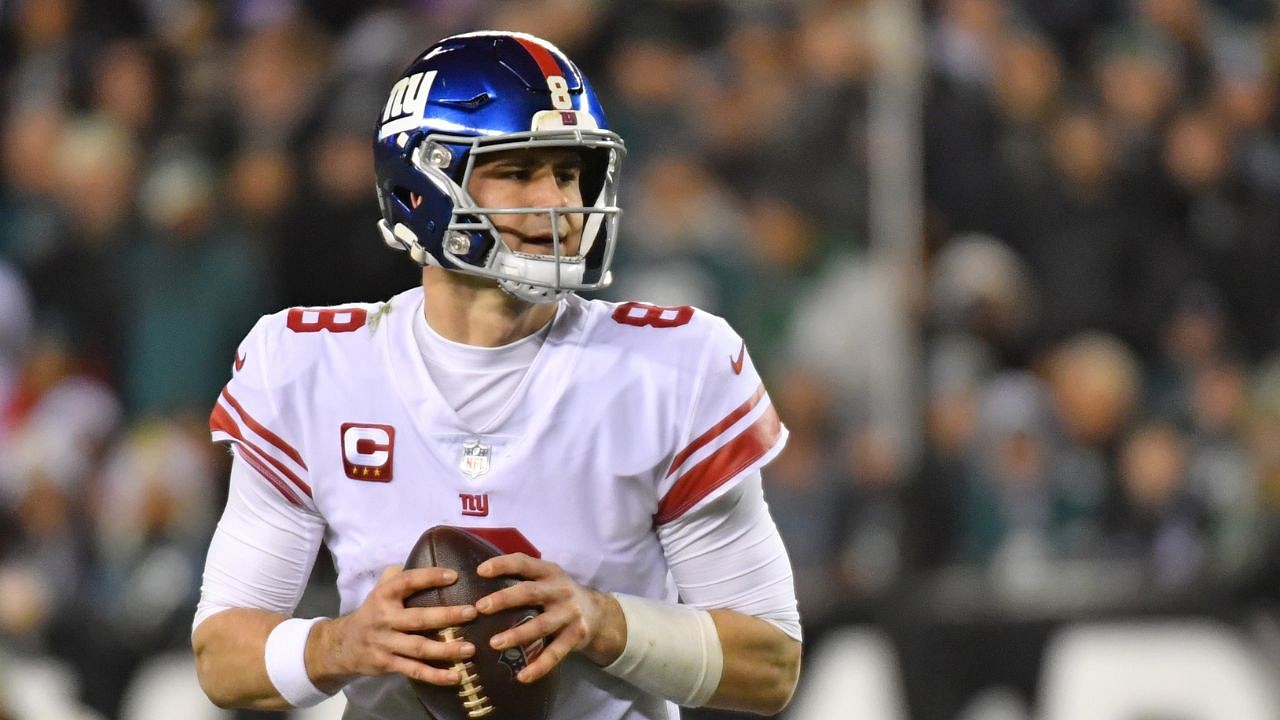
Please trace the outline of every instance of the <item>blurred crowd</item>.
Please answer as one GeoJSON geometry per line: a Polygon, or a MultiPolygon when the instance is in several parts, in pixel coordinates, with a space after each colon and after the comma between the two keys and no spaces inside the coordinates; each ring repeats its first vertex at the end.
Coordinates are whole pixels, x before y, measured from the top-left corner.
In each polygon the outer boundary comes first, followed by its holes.
{"type": "Polygon", "coordinates": [[[792,556],[803,615],[809,627],[872,617],[907,595],[932,608],[990,612],[993,598],[1029,598],[1033,607],[1060,607],[1065,594],[1124,605],[1182,593],[1244,604],[1273,602],[1280,498],[1280,14],[1271,0],[938,0],[922,3],[924,218],[917,275],[879,261],[869,237],[868,116],[878,64],[870,31],[873,0],[575,0],[323,2],[319,0],[0,0],[0,655],[51,654],[77,670],[83,704],[111,718],[137,666],[159,651],[186,646],[206,543],[222,503],[228,457],[207,442],[205,420],[243,335],[259,315],[282,307],[379,300],[419,282],[416,267],[378,242],[369,139],[373,121],[397,72],[424,46],[448,34],[485,27],[524,30],[553,40],[589,73],[627,149],[617,283],[605,297],[699,306],[725,316],[743,336],[793,437],[766,477],[768,498],[792,556]],[[906,375],[919,410],[890,417],[867,397],[906,375]],[[901,419],[921,418],[910,438],[901,419]]]}

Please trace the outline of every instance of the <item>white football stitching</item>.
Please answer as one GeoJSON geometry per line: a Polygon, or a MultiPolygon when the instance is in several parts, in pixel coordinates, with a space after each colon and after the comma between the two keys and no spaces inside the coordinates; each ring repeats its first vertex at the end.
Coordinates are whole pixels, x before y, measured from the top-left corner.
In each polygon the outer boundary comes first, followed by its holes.
{"type": "MultiPolygon", "coordinates": [[[[462,704],[470,718],[481,718],[493,712],[494,708],[487,697],[483,695],[483,687],[478,681],[479,676],[473,672],[475,663],[468,661],[458,661],[451,667],[459,673],[461,680],[457,696],[463,700],[462,704]]],[[[438,631],[441,638],[446,641],[451,641],[464,638],[460,627],[449,627],[438,631]]]]}

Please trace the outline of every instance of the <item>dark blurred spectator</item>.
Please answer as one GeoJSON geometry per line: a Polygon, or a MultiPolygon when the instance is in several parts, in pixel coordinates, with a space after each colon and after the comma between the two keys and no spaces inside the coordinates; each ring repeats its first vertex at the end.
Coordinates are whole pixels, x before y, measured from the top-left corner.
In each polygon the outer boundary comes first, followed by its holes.
{"type": "Polygon", "coordinates": [[[711,67],[711,81],[698,88],[693,96],[697,113],[695,122],[699,150],[717,173],[741,194],[748,194],[765,184],[773,193],[785,184],[772,179],[791,169],[790,158],[780,149],[794,145],[791,130],[798,118],[800,109],[791,102],[788,94],[796,72],[791,53],[792,38],[781,23],[754,19],[731,28],[711,67]],[[761,148],[779,148],[779,152],[761,152],[761,148]]]}
{"type": "Polygon", "coordinates": [[[927,201],[938,210],[946,233],[978,230],[1001,232],[995,225],[995,201],[999,180],[988,175],[986,170],[995,166],[993,154],[999,129],[994,113],[990,93],[996,65],[996,46],[1007,9],[1003,0],[944,0],[930,29],[929,49],[932,55],[924,109],[925,175],[927,201]]]}
{"type": "Polygon", "coordinates": [[[51,162],[50,149],[59,146],[66,127],[66,117],[61,108],[53,104],[38,104],[14,110],[0,129],[3,139],[0,148],[3,158],[3,180],[0,184],[4,191],[0,196],[0,255],[9,258],[25,272],[48,259],[57,249],[63,229],[62,215],[55,199],[60,184],[56,163],[51,162]]]}
{"type": "Polygon", "coordinates": [[[1258,358],[1280,345],[1280,320],[1274,311],[1280,299],[1274,279],[1280,271],[1280,248],[1274,240],[1274,229],[1280,221],[1280,208],[1269,194],[1243,181],[1232,166],[1230,127],[1221,118],[1220,114],[1205,108],[1189,108],[1178,113],[1166,132],[1163,155],[1164,165],[1174,188],[1175,212],[1202,276],[1222,293],[1234,335],[1251,358],[1258,358]]]}
{"type": "Polygon", "coordinates": [[[281,237],[289,231],[286,214],[294,202],[299,188],[297,173],[290,156],[280,148],[242,148],[232,159],[226,173],[225,192],[231,215],[249,231],[265,239],[281,237]]]}
{"type": "Polygon", "coordinates": [[[862,242],[867,230],[867,136],[865,127],[868,103],[868,86],[875,67],[869,38],[870,12],[866,3],[852,2],[815,3],[801,9],[794,35],[796,88],[790,102],[805,109],[792,117],[788,128],[776,139],[787,144],[787,152],[775,156],[755,173],[756,186],[776,192],[782,191],[810,213],[824,237],[834,237],[839,245],[862,242]]]}
{"type": "Polygon", "coordinates": [[[30,355],[25,381],[33,396],[0,444],[0,455],[6,459],[0,467],[0,512],[5,518],[0,546],[0,573],[5,601],[0,608],[0,638],[5,644],[69,655],[76,653],[78,619],[73,607],[86,571],[86,499],[93,475],[121,418],[121,407],[111,391],[96,380],[68,373],[69,365],[52,350],[37,350],[30,355]]]}
{"type": "Polygon", "coordinates": [[[1280,515],[1280,359],[1273,359],[1258,370],[1250,391],[1249,423],[1245,438],[1259,486],[1259,503],[1261,511],[1273,517],[1280,515]]]}
{"type": "Polygon", "coordinates": [[[246,237],[229,229],[217,205],[216,178],[202,159],[184,152],[157,161],[142,184],[140,201],[148,232],[129,254],[127,268],[130,297],[126,337],[128,341],[125,383],[128,408],[138,416],[159,412],[189,411],[200,417],[227,377],[237,345],[245,330],[265,309],[261,249],[252,247],[246,237]]]}
{"type": "Polygon", "coordinates": [[[623,38],[609,57],[607,82],[602,100],[612,111],[610,119],[617,132],[627,139],[628,163],[643,163],[665,151],[679,152],[693,145],[697,121],[694,104],[708,81],[693,55],[670,37],[646,33],[642,35],[623,38]]]}
{"type": "Polygon", "coordinates": [[[1051,185],[1029,197],[1014,244],[1026,256],[1041,292],[1042,308],[1039,330],[1041,347],[1085,330],[1101,330],[1117,334],[1146,352],[1157,342],[1152,332],[1165,313],[1172,290],[1185,270],[1183,257],[1145,217],[1134,215],[1116,165],[1116,149],[1101,116],[1087,109],[1074,109],[1060,116],[1050,127],[1049,146],[1054,176],[1051,185]]]}
{"type": "Polygon", "coordinates": [[[1021,229],[1018,219],[1028,198],[1044,190],[1052,180],[1046,127],[1062,111],[1067,80],[1061,59],[1049,42],[1027,30],[1018,30],[1001,38],[996,48],[994,86],[995,130],[991,148],[993,162],[985,189],[989,196],[989,206],[976,208],[987,212],[979,228],[1003,237],[1014,235],[1021,229]]]}
{"type": "Polygon", "coordinates": [[[1128,29],[1117,29],[1106,34],[1097,47],[1094,69],[1104,117],[1112,132],[1117,170],[1126,176],[1151,185],[1159,154],[1159,134],[1162,126],[1175,106],[1183,87],[1182,67],[1166,38],[1128,29]]]}
{"type": "Polygon", "coordinates": [[[1216,40],[1213,31],[1216,12],[1212,4],[1204,0],[1140,0],[1132,5],[1136,13],[1135,24],[1142,30],[1149,30],[1171,44],[1178,54],[1173,60],[1181,68],[1193,96],[1200,96],[1211,81],[1211,54],[1216,40]]]}
{"type": "Polygon", "coordinates": [[[1057,436],[1049,468],[1055,486],[1065,491],[1067,504],[1076,510],[1073,523],[1065,535],[1073,556],[1098,556],[1106,553],[1105,530],[1123,514],[1124,504],[1115,472],[1117,452],[1139,401],[1140,383],[1138,360],[1125,345],[1113,337],[1097,334],[1084,334],[1073,338],[1056,347],[1047,362],[1047,378],[1051,394],[1057,436]]]}
{"type": "Polygon", "coordinates": [[[33,331],[33,310],[28,289],[18,272],[0,258],[0,444],[4,443],[9,431],[9,410],[19,392],[19,379],[33,331]]]}
{"type": "Polygon", "coordinates": [[[939,331],[968,334],[982,342],[1001,362],[1012,365],[1025,363],[1038,310],[1038,299],[1028,265],[1008,247],[993,237],[975,233],[952,237],[933,259],[929,289],[931,322],[939,331]]]}
{"type": "Polygon", "coordinates": [[[629,241],[619,248],[619,259],[632,269],[620,277],[610,294],[617,298],[634,297],[662,305],[694,305],[713,312],[721,312],[724,306],[724,285],[732,281],[746,226],[742,208],[717,177],[693,157],[675,154],[661,154],[653,157],[647,166],[635,169],[636,183],[626,199],[629,211],[623,215],[622,228],[629,241]]]}
{"type": "Polygon", "coordinates": [[[1252,546],[1259,536],[1261,513],[1258,505],[1260,490],[1255,466],[1245,442],[1248,431],[1248,379],[1241,364],[1224,358],[1201,368],[1195,375],[1192,385],[1192,420],[1187,461],[1187,490],[1206,512],[1208,518],[1206,544],[1207,558],[1223,575],[1239,571],[1251,558],[1252,546]]]}
{"type": "Polygon", "coordinates": [[[805,618],[818,623],[850,599],[848,577],[840,570],[842,551],[848,532],[847,520],[853,488],[847,468],[841,466],[831,452],[841,441],[835,407],[821,374],[793,366],[779,374],[775,399],[779,412],[787,414],[790,439],[765,478],[766,498],[787,548],[795,575],[797,598],[805,618]]]}
{"type": "MultiPolygon", "coordinates": [[[[895,460],[905,462],[914,450],[910,439],[916,437],[920,417],[915,411],[917,381],[913,364],[906,360],[913,352],[914,334],[910,306],[916,289],[893,264],[847,252],[832,254],[813,271],[815,275],[790,278],[794,285],[779,292],[774,301],[791,304],[778,353],[790,363],[819,370],[831,383],[830,391],[836,398],[847,428],[854,429],[853,419],[886,436],[896,445],[895,460]]],[[[782,313],[775,308],[770,316],[779,317],[782,313]]],[[[743,291],[751,290],[750,284],[743,284],[743,291]]],[[[746,326],[758,326],[759,320],[746,326]]]]}
{"type": "Polygon", "coordinates": [[[308,172],[277,235],[272,265],[286,304],[311,306],[377,301],[420,283],[420,270],[380,244],[374,222],[377,216],[375,201],[369,189],[375,185],[367,135],[344,126],[328,130],[315,139],[306,157],[308,172]]]}
{"type": "Polygon", "coordinates": [[[1220,361],[1231,354],[1225,310],[1216,291],[1203,283],[1184,287],[1170,311],[1168,319],[1162,331],[1159,357],[1148,369],[1146,396],[1150,414],[1186,425],[1191,423],[1193,379],[1196,373],[1220,361]]]}
{"type": "Polygon", "coordinates": [[[883,600],[901,578],[906,550],[906,520],[903,503],[906,468],[904,455],[905,447],[895,428],[866,423],[855,426],[844,442],[852,487],[846,515],[843,524],[843,537],[838,549],[842,579],[848,588],[848,598],[864,601],[883,600]]]}
{"type": "Polygon", "coordinates": [[[1155,423],[1139,427],[1127,438],[1120,457],[1119,468],[1127,508],[1110,538],[1111,551],[1122,557],[1135,557],[1141,560],[1153,584],[1165,588],[1185,587],[1202,573],[1207,554],[1208,512],[1187,487],[1187,442],[1171,425],[1155,423]]]}
{"type": "Polygon", "coordinates": [[[996,364],[989,347],[969,334],[949,331],[932,339],[925,367],[926,389],[924,423],[925,444],[917,478],[907,489],[904,500],[912,520],[908,527],[906,548],[912,567],[931,569],[963,559],[965,542],[961,527],[967,521],[963,512],[958,512],[964,505],[971,449],[976,444],[975,437],[979,430],[979,406],[983,385],[996,364]]]}
{"type": "Polygon", "coordinates": [[[70,125],[53,150],[55,195],[67,218],[67,225],[59,230],[55,246],[27,268],[41,327],[56,334],[72,352],[105,378],[120,379],[124,372],[120,341],[129,289],[122,262],[137,234],[133,201],[136,185],[137,148],[123,128],[101,117],[80,119],[70,125]]]}
{"type": "Polygon", "coordinates": [[[14,9],[14,44],[19,52],[7,82],[8,101],[17,106],[32,104],[56,104],[69,99],[74,85],[74,57],[77,38],[72,32],[76,19],[75,0],[17,0],[14,9]]]}
{"type": "Polygon", "coordinates": [[[785,334],[796,314],[795,301],[811,277],[823,267],[822,240],[811,217],[796,204],[775,196],[760,195],[751,199],[745,206],[746,231],[736,256],[717,256],[725,278],[722,283],[723,314],[750,345],[756,363],[767,370],[776,362],[783,351],[785,334]]]}
{"type": "Polygon", "coordinates": [[[1130,4],[1127,0],[1093,0],[1083,1],[1043,0],[1023,0],[1019,3],[1033,22],[1043,29],[1071,66],[1079,66],[1086,53],[1087,46],[1094,32],[1100,27],[1105,27],[1122,17],[1130,4]]]}
{"type": "Polygon", "coordinates": [[[1035,376],[1014,373],[999,376],[987,384],[979,405],[978,432],[974,438],[964,482],[965,491],[960,510],[963,557],[968,561],[1000,571],[999,578],[1042,578],[1048,562],[1066,555],[1072,548],[1067,532],[1065,488],[1055,486],[1050,470],[1052,452],[1051,419],[1046,390],[1035,376]]]}
{"type": "Polygon", "coordinates": [[[168,106],[159,95],[160,83],[155,58],[141,42],[124,40],[113,43],[100,52],[94,67],[93,100],[95,107],[107,118],[130,132],[135,139],[143,140],[155,130],[161,105],[168,106]]]}
{"type": "Polygon", "coordinates": [[[1125,345],[1114,338],[1097,334],[1084,334],[1073,338],[1054,349],[1048,365],[1049,381],[1053,395],[1056,414],[1068,441],[1084,446],[1103,448],[1117,440],[1131,416],[1139,397],[1139,379],[1136,359],[1125,345]]]}
{"type": "Polygon", "coordinates": [[[90,510],[96,562],[87,579],[85,592],[77,597],[78,653],[68,658],[81,672],[85,702],[109,717],[115,717],[120,697],[140,663],[153,654],[186,646],[208,536],[215,520],[216,450],[204,441],[203,424],[160,420],[133,426],[104,459],[102,472],[90,510]]]}
{"type": "Polygon", "coordinates": [[[276,22],[253,30],[236,48],[231,80],[234,103],[231,107],[235,133],[242,141],[265,146],[283,146],[297,140],[312,109],[315,96],[321,86],[325,44],[307,24],[300,22],[276,22]]]}

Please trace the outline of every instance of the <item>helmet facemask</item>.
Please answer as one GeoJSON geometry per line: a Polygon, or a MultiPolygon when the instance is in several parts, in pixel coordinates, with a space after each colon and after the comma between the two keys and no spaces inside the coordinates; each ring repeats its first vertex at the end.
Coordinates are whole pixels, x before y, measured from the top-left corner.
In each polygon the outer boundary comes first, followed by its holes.
{"type": "Polygon", "coordinates": [[[618,175],[625,150],[615,133],[583,128],[560,130],[538,130],[504,135],[495,139],[429,134],[411,154],[412,164],[454,203],[444,238],[442,255],[461,272],[496,279],[501,288],[524,301],[538,303],[553,302],[570,292],[608,287],[612,279],[609,267],[614,253],[620,213],[616,203],[618,175]],[[584,205],[576,207],[480,207],[468,190],[476,167],[486,156],[505,151],[533,148],[565,148],[580,152],[583,166],[578,180],[584,205]],[[502,240],[498,216],[547,214],[553,238],[550,254],[520,252],[509,247],[502,240]],[[560,219],[567,215],[583,216],[578,254],[570,255],[565,252],[566,238],[561,236],[560,219]],[[464,159],[459,180],[455,181],[448,171],[459,153],[464,159]],[[489,248],[478,259],[467,261],[477,247],[489,248]]]}

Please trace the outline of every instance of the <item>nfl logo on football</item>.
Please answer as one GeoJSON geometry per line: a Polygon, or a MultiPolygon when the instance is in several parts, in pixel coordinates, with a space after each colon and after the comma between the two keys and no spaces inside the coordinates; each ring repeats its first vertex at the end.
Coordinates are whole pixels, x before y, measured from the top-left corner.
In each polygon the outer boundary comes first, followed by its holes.
{"type": "Polygon", "coordinates": [[[477,440],[473,440],[462,444],[463,452],[459,468],[464,474],[473,479],[480,477],[489,471],[492,447],[484,444],[477,440]]]}

